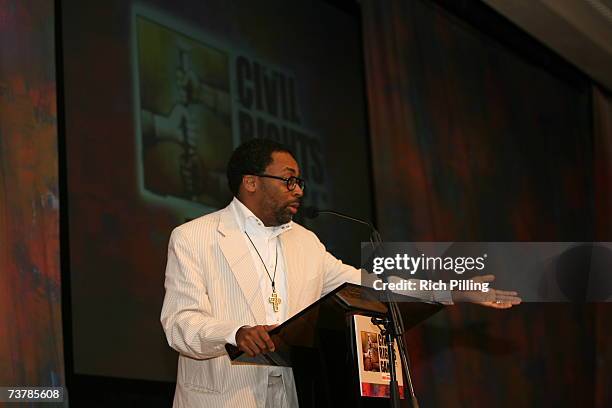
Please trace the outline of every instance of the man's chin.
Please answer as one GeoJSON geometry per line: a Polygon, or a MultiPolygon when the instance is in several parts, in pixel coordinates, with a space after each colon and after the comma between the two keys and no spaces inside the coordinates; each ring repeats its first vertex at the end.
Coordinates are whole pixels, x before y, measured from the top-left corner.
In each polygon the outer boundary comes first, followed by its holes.
{"type": "Polygon", "coordinates": [[[282,225],[288,223],[292,221],[293,215],[290,211],[289,209],[284,209],[282,212],[278,213],[276,219],[278,223],[278,225],[282,225]]]}

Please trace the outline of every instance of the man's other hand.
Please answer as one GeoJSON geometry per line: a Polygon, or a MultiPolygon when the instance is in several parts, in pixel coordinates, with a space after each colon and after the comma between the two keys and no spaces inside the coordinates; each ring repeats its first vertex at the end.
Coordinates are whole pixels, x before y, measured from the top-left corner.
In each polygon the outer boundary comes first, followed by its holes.
{"type": "MultiPolygon", "coordinates": [[[[522,300],[516,291],[507,291],[493,288],[489,286],[489,290],[487,292],[477,291],[453,291],[452,294],[454,302],[470,302],[484,306],[499,309],[507,309],[520,304],[522,300]]],[[[480,283],[486,282],[490,283],[495,280],[495,276],[491,274],[471,278],[473,282],[480,283]]]]}

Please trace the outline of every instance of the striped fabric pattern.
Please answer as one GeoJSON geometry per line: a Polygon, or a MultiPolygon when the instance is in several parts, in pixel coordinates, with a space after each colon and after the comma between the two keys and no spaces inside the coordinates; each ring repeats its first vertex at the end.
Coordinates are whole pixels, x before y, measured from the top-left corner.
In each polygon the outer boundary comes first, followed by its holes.
{"type": "MultiPolygon", "coordinates": [[[[165,284],[166,292],[162,309],[161,320],[169,345],[180,353],[174,407],[264,407],[270,367],[231,364],[224,347],[226,338],[237,326],[266,324],[265,307],[252,258],[231,211],[226,208],[181,225],[172,232],[169,244],[165,284]]],[[[314,233],[294,223],[292,229],[281,235],[281,245],[287,265],[287,301],[282,305],[288,308],[287,318],[295,314],[344,282],[360,283],[360,271],[343,263],[327,252],[314,233]]],[[[298,406],[291,368],[283,368],[283,379],[290,407],[298,406]]]]}

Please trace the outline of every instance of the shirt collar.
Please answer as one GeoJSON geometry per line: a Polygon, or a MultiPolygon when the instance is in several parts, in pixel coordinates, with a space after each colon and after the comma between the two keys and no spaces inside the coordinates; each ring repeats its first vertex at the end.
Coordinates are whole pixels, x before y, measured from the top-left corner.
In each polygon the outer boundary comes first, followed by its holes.
{"type": "Polygon", "coordinates": [[[292,221],[278,226],[266,227],[264,223],[245,205],[238,199],[234,197],[230,205],[234,213],[236,220],[241,231],[245,231],[259,235],[267,236],[269,238],[273,238],[291,229],[292,227],[292,221]]]}

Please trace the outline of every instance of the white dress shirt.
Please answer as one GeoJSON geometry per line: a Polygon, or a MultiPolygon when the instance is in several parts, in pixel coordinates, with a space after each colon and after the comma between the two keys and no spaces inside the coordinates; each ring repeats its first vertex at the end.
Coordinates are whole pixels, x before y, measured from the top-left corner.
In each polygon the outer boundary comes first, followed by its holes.
{"type": "MultiPolygon", "coordinates": [[[[238,225],[243,232],[245,242],[250,251],[255,269],[253,273],[257,273],[261,290],[262,300],[266,314],[266,323],[270,325],[283,323],[287,317],[287,287],[285,261],[279,235],[293,228],[291,222],[278,226],[266,227],[260,219],[238,199],[235,196],[230,205],[238,225]],[[272,281],[270,277],[274,278],[276,294],[281,300],[278,312],[274,312],[273,305],[269,301],[272,291],[272,281]],[[262,258],[266,266],[262,262],[262,258]]],[[[239,325],[227,339],[228,343],[236,345],[235,335],[240,327],[239,325]]]]}

